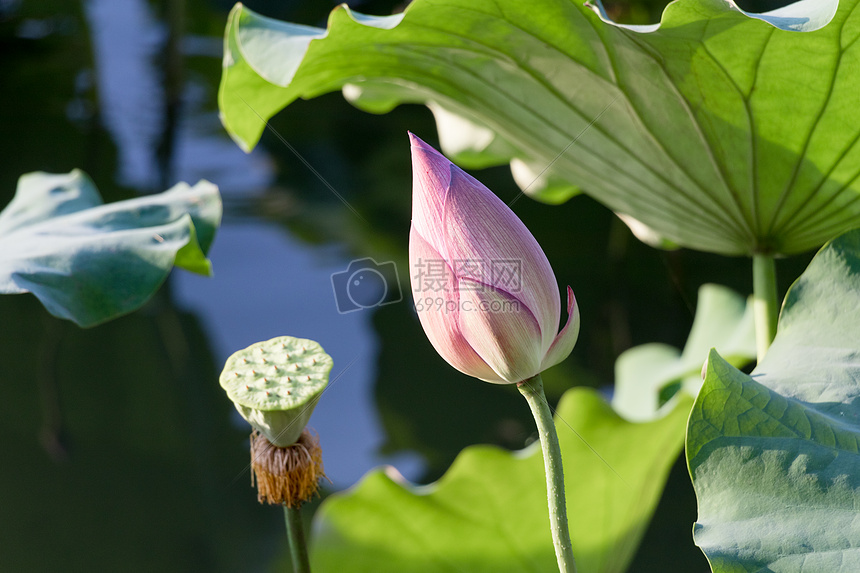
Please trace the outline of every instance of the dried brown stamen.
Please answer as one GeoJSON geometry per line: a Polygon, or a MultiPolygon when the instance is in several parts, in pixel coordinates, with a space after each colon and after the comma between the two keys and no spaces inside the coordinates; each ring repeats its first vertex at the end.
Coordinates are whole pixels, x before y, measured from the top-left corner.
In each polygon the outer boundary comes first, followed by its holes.
{"type": "Polygon", "coordinates": [[[319,480],[325,477],[322,461],[322,452],[317,436],[305,428],[295,444],[283,448],[275,446],[264,436],[255,430],[251,435],[252,485],[256,482],[259,502],[297,507],[315,495],[319,488],[319,480]]]}

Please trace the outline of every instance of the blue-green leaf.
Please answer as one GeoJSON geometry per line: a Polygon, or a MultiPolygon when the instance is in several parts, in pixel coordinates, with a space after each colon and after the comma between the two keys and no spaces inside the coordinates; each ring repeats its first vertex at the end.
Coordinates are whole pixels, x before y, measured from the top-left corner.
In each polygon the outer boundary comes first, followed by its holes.
{"type": "Polygon", "coordinates": [[[790,290],[785,301],[776,338],[760,365],[749,375],[739,372],[712,350],[705,380],[690,416],[686,446],[689,466],[700,505],[695,531],[696,542],[702,548],[716,573],[742,571],[809,571],[835,573],[860,572],[860,522],[857,518],[860,501],[860,230],[847,233],[825,246],[790,290]]]}
{"type": "Polygon", "coordinates": [[[0,293],[13,294],[30,292],[37,297],[51,314],[86,327],[98,324],[139,308],[160,286],[174,265],[205,275],[211,274],[211,266],[206,256],[220,222],[222,209],[217,187],[203,180],[192,187],[182,183],[163,193],[104,205],[91,180],[81,171],[75,170],[67,174],[31,173],[20,177],[15,197],[0,214],[0,293]]]}

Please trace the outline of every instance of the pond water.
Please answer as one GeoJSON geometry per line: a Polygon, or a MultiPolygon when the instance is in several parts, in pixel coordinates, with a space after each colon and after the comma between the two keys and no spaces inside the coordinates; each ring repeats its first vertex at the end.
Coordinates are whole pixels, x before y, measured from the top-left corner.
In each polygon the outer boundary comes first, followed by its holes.
{"type": "MultiPolygon", "coordinates": [[[[258,341],[289,333],[319,341],[330,354],[338,359],[332,372],[331,381],[313,415],[312,426],[324,440],[326,473],[339,489],[357,481],[365,472],[382,463],[395,463],[399,471],[414,481],[422,476],[422,465],[419,458],[401,456],[395,459],[378,454],[383,438],[372,397],[378,341],[367,312],[337,313],[330,275],[347,270],[348,261],[340,257],[330,257],[322,262],[313,248],[293,240],[279,228],[261,222],[228,223],[222,229],[211,256],[219,281],[184,273],[175,276],[175,299],[180,306],[194,311],[201,319],[217,359],[221,363],[233,352],[258,341]]],[[[240,428],[248,424],[236,414],[233,419],[240,428]]]]}
{"type": "MultiPolygon", "coordinates": [[[[175,303],[199,316],[218,364],[223,362],[230,354],[255,342],[286,334],[316,339],[339,361],[332,373],[332,386],[315,412],[312,426],[325,438],[327,475],[338,489],[356,482],[367,470],[393,459],[378,454],[383,432],[375,417],[371,389],[377,344],[368,312],[337,313],[330,275],[346,270],[349,258],[293,239],[286,230],[255,216],[237,217],[228,210],[210,257],[218,277],[214,280],[178,271],[172,279],[175,303]]],[[[100,116],[117,150],[118,183],[142,191],[156,188],[161,180],[157,151],[165,123],[163,71],[156,63],[167,32],[145,0],[91,0],[84,4],[87,24],[91,34],[100,116]]],[[[206,109],[206,94],[214,88],[202,77],[188,78],[182,92],[182,111],[175,128],[171,169],[175,179],[193,182],[204,178],[217,183],[228,202],[251,202],[274,182],[276,167],[265,148],[246,155],[226,136],[212,108],[206,109]]],[[[221,39],[190,36],[182,39],[182,55],[218,59],[221,54],[221,39]]],[[[413,480],[421,477],[420,459],[399,456],[398,469],[413,480]]],[[[247,428],[246,423],[235,414],[236,427],[247,428]]]]}
{"type": "MultiPolygon", "coordinates": [[[[211,252],[215,275],[211,279],[178,271],[145,309],[89,331],[51,318],[31,296],[0,297],[0,385],[0,452],[0,571],[258,571],[286,566],[279,511],[258,505],[248,483],[247,428],[217,385],[218,372],[229,354],[252,343],[285,334],[316,339],[336,361],[331,381],[310,422],[321,438],[330,491],[347,488],[374,466],[389,462],[413,482],[438,478],[462,447],[483,441],[517,449],[534,436],[527,409],[514,389],[481,383],[456,373],[434,354],[406,300],[374,309],[339,314],[330,276],[346,271],[351,260],[369,257],[405,268],[411,185],[407,128],[435,144],[433,117],[422,107],[402,108],[385,117],[368,116],[350,107],[336,94],[293,106],[271,122],[303,159],[270,133],[250,156],[240,151],[219,126],[215,99],[220,71],[221,35],[230,5],[228,1],[52,0],[31,3],[0,0],[0,57],[6,88],[0,112],[0,206],[11,198],[17,176],[29,171],[87,170],[108,202],[161,190],[177,181],[211,180],[220,186],[226,215],[211,252]],[[332,195],[329,184],[345,198],[349,208],[332,195]]],[[[519,200],[515,209],[545,247],[561,285],[572,284],[583,309],[583,334],[572,357],[546,375],[548,395],[554,401],[573,383],[610,388],[614,357],[629,346],[655,340],[681,346],[690,325],[697,286],[707,280],[750,291],[746,262],[693,253],[660,253],[643,246],[605,209],[583,196],[559,208],[519,200]]],[[[660,552],[671,547],[678,571],[704,570],[703,559],[688,537],[696,506],[683,467],[679,463],[634,569],[668,571],[660,552]]],[[[247,2],[251,8],[278,18],[323,26],[329,6],[321,2],[247,2]]],[[[484,171],[479,177],[504,198],[518,193],[507,170],[484,171]]],[[[362,12],[390,13],[395,2],[364,2],[362,12]]],[[[399,272],[400,289],[408,288],[408,277],[399,272]]]]}

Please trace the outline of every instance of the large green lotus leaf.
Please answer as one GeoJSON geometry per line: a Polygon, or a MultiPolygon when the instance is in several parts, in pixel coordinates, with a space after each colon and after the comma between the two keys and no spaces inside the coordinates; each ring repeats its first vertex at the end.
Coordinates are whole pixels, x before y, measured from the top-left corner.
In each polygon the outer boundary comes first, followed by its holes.
{"type": "Polygon", "coordinates": [[[688,424],[687,457],[700,508],[694,536],[716,572],[746,571],[855,573],[860,570],[860,522],[857,518],[860,505],[860,229],[845,234],[823,248],[787,294],[774,343],[759,366],[749,375],[739,372],[712,350],[705,379],[688,424]]]}
{"type": "MultiPolygon", "coordinates": [[[[472,446],[464,450],[441,480],[425,487],[406,483],[393,469],[372,471],[353,490],[327,498],[315,517],[312,553],[314,571],[395,572],[467,571],[472,572],[546,572],[557,568],[550,535],[542,457],[537,443],[518,453],[487,446],[472,446]]],[[[691,399],[686,399],[663,418],[643,425],[622,420],[597,393],[590,389],[577,388],[569,390],[559,403],[556,422],[564,462],[570,532],[580,573],[626,571],[660,496],[666,476],[679,451],[691,399]]]]}
{"type": "MultiPolygon", "coordinates": [[[[403,14],[372,19],[342,6],[333,10],[326,30],[284,23],[259,16],[237,3],[228,20],[219,101],[223,122],[236,141],[247,150],[256,145],[267,119],[298,98],[309,98],[340,89],[362,109],[382,114],[401,102],[424,102],[486,130],[482,139],[468,129],[461,146],[445,144],[470,165],[517,159],[534,171],[571,183],[648,230],[658,243],[726,254],[762,252],[795,253],[814,248],[860,222],[860,114],[856,113],[856,95],[860,89],[860,22],[856,0],[802,1],[766,15],[750,15],[724,0],[678,0],[667,7],[658,26],[615,26],[578,1],[414,0],[403,14]]],[[[550,184],[549,201],[561,201],[576,191],[550,184]]],[[[457,141],[456,135],[442,133],[443,142],[457,141]]]]}
{"type": "Polygon", "coordinates": [[[612,405],[618,413],[632,421],[647,421],[663,415],[683,393],[695,397],[702,383],[701,371],[710,349],[716,347],[733,366],[741,367],[752,361],[756,355],[755,329],[752,303],[730,289],[714,284],[706,284],[699,289],[696,313],[690,335],[682,352],[669,345],[657,343],[646,344],[629,349],[620,355],[615,365],[615,388],[612,405]]]}
{"type": "Polygon", "coordinates": [[[30,173],[20,177],[15,197],[0,214],[0,294],[14,294],[32,292],[52,314],[88,328],[139,308],[158,288],[175,265],[200,274],[212,274],[206,255],[221,219],[222,208],[217,186],[203,180],[192,187],[182,183],[163,193],[105,205],[89,177],[78,169],[66,174],[30,173]]]}
{"type": "MultiPolygon", "coordinates": [[[[511,173],[516,183],[523,192],[548,204],[561,204],[580,192],[578,189],[552,172],[546,165],[534,162],[530,164],[518,158],[519,152],[491,130],[447,109],[434,102],[428,102],[427,106],[434,114],[441,147],[447,157],[461,166],[478,169],[510,161],[511,173]]],[[[349,85],[344,87],[344,96],[359,107],[366,107],[363,101],[349,95],[359,91],[356,86],[349,85]]]]}

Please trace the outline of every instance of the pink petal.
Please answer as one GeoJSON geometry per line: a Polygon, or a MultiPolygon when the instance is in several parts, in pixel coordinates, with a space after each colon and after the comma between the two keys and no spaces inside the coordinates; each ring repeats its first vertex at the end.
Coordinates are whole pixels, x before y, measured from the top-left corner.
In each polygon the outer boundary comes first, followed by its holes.
{"type": "Polygon", "coordinates": [[[524,303],[537,319],[540,357],[548,350],[558,330],[559,325],[560,307],[558,288],[552,268],[540,246],[519,218],[494,194],[479,182],[455,166],[451,165],[450,188],[444,207],[444,226],[448,259],[454,266],[455,273],[462,277],[457,268],[457,261],[469,260],[486,265],[489,269],[482,282],[509,293],[524,303]]]}
{"type": "Polygon", "coordinates": [[[447,260],[447,252],[444,223],[444,208],[450,182],[450,162],[434,149],[410,133],[410,140],[412,144],[413,182],[412,225],[423,238],[440,254],[447,260]]]}
{"type": "Polygon", "coordinates": [[[468,279],[460,279],[459,324],[463,335],[470,345],[501,379],[509,383],[515,383],[535,375],[539,371],[541,352],[540,330],[536,318],[524,304],[507,293],[468,279]]]}
{"type": "Polygon", "coordinates": [[[540,365],[540,370],[543,371],[567,358],[573,349],[577,340],[580,328],[580,312],[572,289],[569,285],[567,288],[568,300],[567,307],[568,319],[566,324],[562,330],[558,333],[540,365]]]}
{"type": "Polygon", "coordinates": [[[418,316],[426,335],[437,352],[456,369],[468,375],[492,382],[503,382],[487,363],[479,356],[466,340],[460,330],[459,323],[459,298],[457,280],[438,252],[421,236],[413,224],[410,234],[409,255],[412,290],[418,316]],[[428,262],[433,262],[433,276],[428,279],[426,272],[428,262]],[[432,278],[431,288],[426,288],[432,278]]]}

